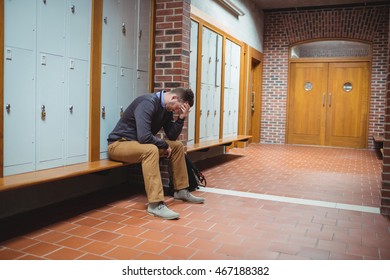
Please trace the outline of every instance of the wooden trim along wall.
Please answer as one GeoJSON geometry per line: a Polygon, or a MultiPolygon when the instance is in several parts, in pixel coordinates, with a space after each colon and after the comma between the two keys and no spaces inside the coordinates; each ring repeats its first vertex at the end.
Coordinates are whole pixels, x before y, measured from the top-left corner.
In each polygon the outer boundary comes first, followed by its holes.
{"type": "Polygon", "coordinates": [[[103,0],[92,0],[92,13],[91,36],[91,51],[90,74],[90,107],[89,126],[90,124],[89,133],[89,161],[96,161],[100,159],[100,115],[101,93],[101,72],[102,50],[102,28],[103,6],[103,0]]]}
{"type": "Polygon", "coordinates": [[[4,161],[4,150],[3,152],[4,146],[4,117],[3,113],[4,105],[4,0],[0,0],[0,106],[1,110],[0,117],[0,175],[1,179],[3,177],[4,161]]]}

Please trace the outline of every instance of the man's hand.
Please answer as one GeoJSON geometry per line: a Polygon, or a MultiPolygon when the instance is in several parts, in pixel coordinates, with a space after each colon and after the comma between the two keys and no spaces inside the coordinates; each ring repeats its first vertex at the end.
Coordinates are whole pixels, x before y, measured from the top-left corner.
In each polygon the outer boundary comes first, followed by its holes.
{"type": "Polygon", "coordinates": [[[181,107],[181,109],[182,113],[179,114],[179,118],[182,119],[187,118],[189,114],[190,110],[190,107],[188,103],[184,103],[181,107]]]}
{"type": "Polygon", "coordinates": [[[171,147],[169,147],[166,149],[165,150],[163,154],[163,156],[167,157],[165,158],[170,158],[172,151],[171,147]]]}

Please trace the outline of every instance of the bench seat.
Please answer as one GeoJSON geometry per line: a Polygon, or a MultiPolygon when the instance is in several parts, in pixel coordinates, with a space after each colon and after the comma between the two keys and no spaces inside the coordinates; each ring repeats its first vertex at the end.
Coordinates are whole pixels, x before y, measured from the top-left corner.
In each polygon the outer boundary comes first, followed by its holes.
{"type": "Polygon", "coordinates": [[[118,162],[106,159],[98,161],[89,162],[71,165],[48,169],[12,175],[6,176],[0,179],[0,191],[4,191],[18,188],[27,187],[32,185],[50,182],[69,178],[87,174],[111,169],[116,168],[127,165],[126,163],[118,162]]]}
{"type": "Polygon", "coordinates": [[[253,137],[249,135],[237,135],[235,136],[227,137],[220,139],[211,140],[203,141],[202,142],[189,145],[187,145],[187,152],[202,151],[206,151],[210,148],[220,146],[229,146],[234,143],[237,142],[245,142],[249,140],[249,139],[253,137]]]}

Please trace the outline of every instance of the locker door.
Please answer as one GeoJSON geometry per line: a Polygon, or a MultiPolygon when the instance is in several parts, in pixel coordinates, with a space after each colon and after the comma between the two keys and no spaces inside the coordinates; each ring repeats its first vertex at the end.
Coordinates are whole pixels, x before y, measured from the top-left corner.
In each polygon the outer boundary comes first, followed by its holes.
{"type": "Polygon", "coordinates": [[[9,0],[4,2],[4,39],[5,45],[26,49],[30,50],[35,49],[36,37],[35,29],[36,23],[36,13],[33,11],[36,11],[36,1],[31,1],[9,0]]]}
{"type": "Polygon", "coordinates": [[[4,66],[4,104],[5,108],[4,115],[4,175],[8,175],[31,171],[35,170],[35,113],[34,109],[35,99],[35,56],[34,52],[30,50],[14,49],[6,46],[4,66]]]}
{"type": "Polygon", "coordinates": [[[38,1],[38,17],[37,15],[38,22],[37,27],[38,51],[52,54],[63,55],[65,52],[65,10],[66,2],[62,0],[52,0],[48,1],[38,1]]]}
{"type": "Polygon", "coordinates": [[[137,70],[140,70],[149,72],[150,52],[150,39],[151,17],[151,0],[138,0],[138,32],[137,37],[138,35],[137,52],[137,70]]]}
{"type": "Polygon", "coordinates": [[[207,108],[208,102],[207,98],[208,96],[208,92],[207,94],[208,87],[206,84],[202,83],[201,86],[201,104],[200,113],[199,138],[204,140],[207,136],[207,108]]]}
{"type": "Polygon", "coordinates": [[[232,47],[232,91],[230,105],[231,103],[232,117],[232,129],[231,134],[236,135],[238,131],[238,106],[239,102],[240,80],[240,65],[241,47],[233,42],[232,47]]]}
{"type": "Polygon", "coordinates": [[[203,27],[202,30],[202,64],[201,62],[202,69],[201,73],[202,73],[201,79],[201,83],[207,84],[208,82],[208,72],[209,66],[208,68],[209,62],[209,52],[208,54],[209,48],[208,49],[209,41],[209,33],[210,33],[209,29],[203,27]]]}
{"type": "Polygon", "coordinates": [[[68,99],[66,103],[66,108],[65,108],[67,120],[66,139],[66,164],[71,164],[88,161],[88,135],[89,98],[89,62],[84,60],[69,59],[68,76],[68,99]]]}
{"type": "Polygon", "coordinates": [[[134,98],[138,96],[142,95],[146,93],[150,93],[149,84],[149,72],[145,71],[137,71],[136,76],[137,74],[137,78],[135,83],[134,98]]]}
{"type": "Polygon", "coordinates": [[[214,86],[209,84],[208,86],[207,84],[207,101],[206,106],[205,106],[207,110],[206,113],[206,136],[207,140],[211,140],[213,137],[213,117],[214,107],[213,103],[214,99],[214,86]]]}
{"type": "Polygon", "coordinates": [[[67,48],[68,56],[71,57],[80,59],[89,60],[90,54],[90,48],[91,16],[91,0],[70,0],[70,4],[66,11],[68,17],[67,36],[67,48]]]}
{"type": "Polygon", "coordinates": [[[37,169],[49,168],[63,165],[64,113],[64,58],[60,56],[44,53],[40,53],[38,58],[40,63],[37,67],[37,112],[39,112],[36,119],[37,125],[37,169]]]}
{"type": "Polygon", "coordinates": [[[212,139],[217,139],[219,138],[220,120],[220,113],[221,91],[221,87],[216,86],[214,87],[213,98],[213,104],[212,121],[213,130],[212,139]]]}
{"type": "Polygon", "coordinates": [[[137,18],[137,0],[121,0],[119,6],[121,16],[122,20],[121,23],[120,42],[119,49],[120,67],[130,68],[134,69],[136,65],[136,46],[138,35],[136,30],[138,21],[137,18]]]}
{"type": "Polygon", "coordinates": [[[198,106],[196,98],[197,87],[197,66],[198,46],[197,48],[198,40],[198,23],[194,21],[191,21],[190,46],[190,59],[189,82],[189,87],[193,90],[194,94],[194,105],[190,112],[188,119],[188,143],[192,144],[195,140],[195,122],[196,112],[195,108],[198,106]]]}
{"type": "Polygon", "coordinates": [[[118,68],[115,66],[106,65],[102,65],[101,93],[101,115],[100,122],[101,120],[100,131],[100,145],[101,159],[107,158],[107,140],[108,134],[112,131],[116,124],[119,119],[119,115],[117,107],[117,82],[118,68]]]}
{"type": "Polygon", "coordinates": [[[229,135],[231,121],[230,118],[231,114],[230,105],[231,83],[231,56],[232,44],[230,40],[226,40],[225,47],[225,65],[224,92],[223,125],[223,133],[224,137],[229,135]]]}
{"type": "Polygon", "coordinates": [[[135,91],[134,82],[134,71],[133,69],[125,68],[120,68],[120,74],[118,80],[118,99],[117,110],[118,118],[121,117],[121,114],[128,106],[134,99],[134,89],[135,91]]]}
{"type": "Polygon", "coordinates": [[[119,35],[121,30],[119,14],[119,7],[118,0],[103,0],[103,13],[102,36],[102,63],[110,65],[118,65],[119,57],[118,51],[119,45],[118,46],[119,35]]]}

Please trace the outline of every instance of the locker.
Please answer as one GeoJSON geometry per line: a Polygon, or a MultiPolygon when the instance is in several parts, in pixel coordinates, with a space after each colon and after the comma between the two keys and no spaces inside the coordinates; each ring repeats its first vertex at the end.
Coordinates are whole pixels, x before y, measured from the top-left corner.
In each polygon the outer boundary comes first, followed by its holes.
{"type": "Polygon", "coordinates": [[[202,59],[201,63],[202,67],[201,76],[201,82],[207,84],[208,84],[208,74],[209,66],[208,68],[209,62],[209,40],[210,36],[209,33],[212,32],[208,29],[203,27],[202,30],[202,56],[201,54],[202,59]]]}
{"type": "Polygon", "coordinates": [[[222,72],[222,49],[223,39],[221,35],[217,35],[217,39],[216,50],[217,51],[216,56],[217,54],[216,68],[215,85],[219,87],[221,86],[222,72]]]}
{"type": "Polygon", "coordinates": [[[217,36],[214,32],[210,32],[209,34],[208,49],[208,74],[207,81],[209,85],[215,86],[216,84],[216,80],[217,74],[216,69],[217,49],[217,36]]]}
{"type": "Polygon", "coordinates": [[[100,120],[101,124],[100,135],[100,151],[102,159],[107,158],[107,138],[109,134],[115,126],[119,118],[117,106],[117,83],[118,69],[116,66],[106,65],[102,65],[101,92],[101,115],[100,120]]]}
{"type": "Polygon", "coordinates": [[[204,140],[205,139],[207,138],[207,119],[208,101],[208,94],[207,89],[208,91],[208,87],[205,83],[201,83],[201,104],[200,113],[199,138],[204,140]]]}
{"type": "MultiPolygon", "coordinates": [[[[138,25],[137,34],[138,38],[137,49],[137,70],[149,72],[150,52],[150,39],[151,17],[151,0],[138,0],[138,25]]],[[[144,79],[146,75],[142,75],[144,79]]]]}
{"type": "Polygon", "coordinates": [[[194,105],[190,112],[188,119],[188,143],[193,144],[195,140],[195,127],[196,107],[200,105],[197,102],[196,98],[197,86],[197,67],[198,45],[198,23],[194,21],[191,21],[190,44],[190,59],[189,82],[189,87],[193,90],[194,94],[194,105]]]}
{"type": "Polygon", "coordinates": [[[138,36],[136,31],[137,25],[137,0],[123,0],[119,2],[119,7],[121,15],[120,30],[119,51],[120,67],[130,68],[134,69],[136,66],[136,45],[138,36]]]}
{"type": "Polygon", "coordinates": [[[67,20],[68,23],[67,28],[67,52],[69,57],[77,58],[78,59],[89,60],[90,52],[90,48],[91,14],[91,0],[70,0],[70,5],[66,8],[67,20]]]}
{"type": "Polygon", "coordinates": [[[48,1],[37,1],[38,9],[37,24],[37,28],[40,32],[37,32],[38,40],[37,42],[39,51],[51,54],[64,55],[65,51],[65,13],[66,1],[60,0],[52,0],[48,1]]]}
{"type": "Polygon", "coordinates": [[[102,35],[102,63],[110,65],[118,65],[119,53],[118,54],[119,43],[120,25],[120,18],[116,15],[120,15],[119,9],[119,5],[118,0],[103,0],[103,12],[102,35]]]}
{"type": "Polygon", "coordinates": [[[64,133],[63,129],[64,125],[64,57],[45,53],[39,53],[38,58],[40,62],[37,68],[37,97],[36,110],[40,113],[36,114],[37,136],[37,151],[36,155],[37,159],[37,169],[49,168],[63,165],[64,133]]]}
{"type": "Polygon", "coordinates": [[[214,85],[213,99],[213,103],[212,101],[213,106],[212,119],[212,127],[213,125],[212,132],[212,139],[217,139],[219,138],[220,120],[220,112],[221,92],[221,87],[215,86],[214,85]]]}
{"type": "Polygon", "coordinates": [[[88,122],[89,110],[89,60],[68,59],[69,65],[67,70],[68,76],[68,86],[67,101],[64,108],[67,121],[66,128],[66,164],[73,164],[88,161],[88,136],[89,126],[88,122]]]}
{"type": "Polygon", "coordinates": [[[10,51],[12,59],[5,59],[4,64],[4,164],[4,175],[10,175],[23,172],[33,171],[35,168],[35,120],[35,107],[31,105],[35,103],[35,55],[33,51],[5,46],[5,49],[10,51]]]}
{"type": "Polygon", "coordinates": [[[137,72],[136,86],[134,93],[134,98],[138,96],[146,93],[150,93],[149,86],[149,72],[147,71],[138,70],[137,72]]]}
{"type": "Polygon", "coordinates": [[[134,98],[135,83],[134,80],[134,70],[129,68],[122,68],[124,67],[120,68],[120,75],[118,81],[118,92],[117,113],[120,119],[121,115],[134,98]]]}
{"type": "Polygon", "coordinates": [[[35,34],[36,24],[36,13],[31,11],[36,11],[36,1],[9,0],[4,2],[4,22],[5,28],[4,39],[5,45],[31,50],[35,48],[36,38],[35,40],[36,32],[35,34]]]}

